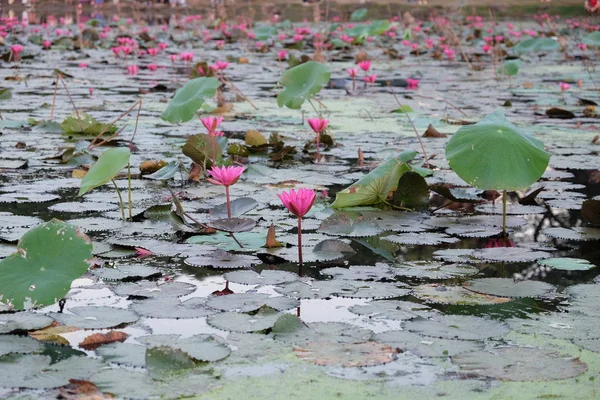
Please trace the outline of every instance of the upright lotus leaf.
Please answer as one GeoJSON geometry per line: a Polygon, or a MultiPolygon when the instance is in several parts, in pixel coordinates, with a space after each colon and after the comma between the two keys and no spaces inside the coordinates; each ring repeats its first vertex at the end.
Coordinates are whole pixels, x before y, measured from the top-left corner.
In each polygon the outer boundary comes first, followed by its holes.
{"type": "Polygon", "coordinates": [[[92,190],[109,182],[125,167],[129,164],[130,156],[130,149],[127,147],[119,147],[106,150],[93,165],[82,180],[80,190],[78,195],[81,196],[92,190]]]}
{"type": "Polygon", "coordinates": [[[461,127],[452,137],[446,147],[446,157],[452,170],[460,177],[471,185],[484,190],[523,190],[539,179],[546,169],[551,155],[544,151],[543,143],[529,135],[520,131],[506,119],[502,111],[495,111],[476,124],[461,127]]]}
{"type": "Polygon", "coordinates": [[[313,61],[309,61],[289,69],[284,72],[279,82],[284,88],[279,94],[277,99],[277,103],[279,107],[285,106],[292,109],[300,109],[305,100],[309,99],[314,96],[329,82],[331,73],[328,67],[318,62],[313,61]]]}
{"type": "Polygon", "coordinates": [[[8,100],[12,99],[12,89],[10,88],[0,88],[0,100],[8,100]]]}
{"type": "Polygon", "coordinates": [[[37,226],[26,233],[19,242],[17,251],[0,262],[0,302],[9,303],[16,309],[22,309],[53,304],[66,295],[70,288],[72,281],[82,276],[89,269],[89,262],[92,258],[92,243],[87,237],[73,226],[56,219],[37,226]]]}
{"type": "Polygon", "coordinates": [[[368,9],[366,8],[361,8],[356,10],[351,14],[350,19],[352,22],[356,22],[364,20],[367,17],[368,13],[368,9]]]}
{"type": "Polygon", "coordinates": [[[161,119],[173,123],[177,123],[186,122],[194,118],[196,112],[203,104],[206,99],[214,96],[220,84],[217,78],[200,77],[189,81],[181,88],[176,91],[175,95],[170,102],[167,108],[160,116],[161,119]]]}
{"type": "Polygon", "coordinates": [[[514,76],[518,74],[521,64],[522,63],[518,60],[506,60],[502,66],[498,68],[498,73],[503,75],[510,76],[514,76]]]}
{"type": "Polygon", "coordinates": [[[357,206],[374,205],[380,204],[388,198],[389,193],[396,190],[401,176],[406,172],[412,170],[408,162],[416,157],[417,151],[408,150],[403,152],[397,157],[389,159],[373,170],[368,174],[347,188],[341,191],[336,194],[336,199],[332,205],[335,208],[341,208],[357,206]]]}

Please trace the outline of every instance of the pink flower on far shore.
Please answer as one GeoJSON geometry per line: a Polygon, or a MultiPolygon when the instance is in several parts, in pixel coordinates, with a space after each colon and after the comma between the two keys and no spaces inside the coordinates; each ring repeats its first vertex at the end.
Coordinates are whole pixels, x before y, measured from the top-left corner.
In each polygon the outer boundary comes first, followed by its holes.
{"type": "Polygon", "coordinates": [[[218,127],[222,122],[223,121],[223,117],[216,117],[213,116],[209,117],[201,118],[202,123],[208,131],[209,133],[214,132],[215,132],[218,127]]]}
{"type": "Polygon", "coordinates": [[[328,120],[319,118],[314,118],[312,119],[308,119],[307,121],[310,126],[316,134],[319,134],[323,132],[326,128],[328,124],[328,120]]]}
{"type": "Polygon", "coordinates": [[[179,57],[177,54],[171,54],[170,57],[171,62],[173,62],[173,63],[177,61],[179,57]]]}
{"type": "Polygon", "coordinates": [[[577,46],[580,50],[585,51],[587,49],[587,45],[584,43],[579,43],[577,46]]]}
{"type": "Polygon", "coordinates": [[[229,62],[223,61],[217,61],[215,64],[218,70],[224,70],[229,66],[229,62]]]}
{"type": "Polygon", "coordinates": [[[375,74],[371,74],[373,75],[366,76],[365,75],[364,80],[367,84],[368,83],[374,84],[376,80],[377,75],[375,74]]]}
{"type": "Polygon", "coordinates": [[[408,78],[409,79],[406,79],[408,89],[417,89],[420,81],[421,80],[408,78]]]}
{"type": "Polygon", "coordinates": [[[18,59],[24,47],[21,45],[17,44],[11,46],[10,49],[13,56],[13,58],[18,59]]]}
{"type": "Polygon", "coordinates": [[[301,188],[297,192],[293,189],[288,192],[283,192],[277,195],[281,200],[285,207],[293,214],[299,218],[303,217],[311,208],[316,198],[316,194],[313,190],[301,188]]]}
{"type": "Polygon", "coordinates": [[[279,61],[283,60],[285,59],[287,55],[287,51],[285,50],[281,50],[280,52],[279,50],[277,57],[279,61]]]}
{"type": "Polygon", "coordinates": [[[129,75],[136,76],[138,73],[139,67],[136,65],[130,65],[127,67],[128,73],[129,75]]]}
{"type": "Polygon", "coordinates": [[[167,44],[163,42],[159,42],[161,43],[158,43],[158,47],[163,51],[166,49],[167,45],[167,44]]]}
{"type": "Polygon", "coordinates": [[[77,65],[81,68],[86,68],[88,67],[88,63],[84,62],[82,62],[77,65]]]}
{"type": "Polygon", "coordinates": [[[156,71],[158,67],[157,64],[148,64],[147,68],[151,71],[156,71]]]}
{"type": "Polygon", "coordinates": [[[347,71],[350,77],[353,79],[355,78],[358,72],[358,69],[356,68],[349,68],[347,71]]]}
{"type": "Polygon", "coordinates": [[[192,62],[194,54],[191,52],[181,52],[179,56],[180,59],[185,62],[192,62]]]}
{"type": "Polygon", "coordinates": [[[49,49],[52,45],[52,42],[50,40],[46,40],[42,42],[42,44],[45,49],[49,49]]]}
{"type": "Polygon", "coordinates": [[[570,89],[571,85],[565,82],[559,82],[559,87],[562,92],[566,91],[566,90],[570,89]]]}
{"type": "Polygon", "coordinates": [[[147,53],[151,56],[156,56],[158,54],[159,50],[158,48],[149,48],[148,50],[147,48],[147,53]]]}
{"type": "Polygon", "coordinates": [[[220,185],[228,187],[236,183],[243,172],[245,168],[241,166],[230,166],[216,167],[216,166],[207,171],[211,178],[207,178],[208,181],[216,185],[220,185]]]}
{"type": "Polygon", "coordinates": [[[362,62],[358,63],[359,68],[366,72],[370,70],[371,66],[371,61],[366,60],[364,61],[360,61],[362,62]]]}

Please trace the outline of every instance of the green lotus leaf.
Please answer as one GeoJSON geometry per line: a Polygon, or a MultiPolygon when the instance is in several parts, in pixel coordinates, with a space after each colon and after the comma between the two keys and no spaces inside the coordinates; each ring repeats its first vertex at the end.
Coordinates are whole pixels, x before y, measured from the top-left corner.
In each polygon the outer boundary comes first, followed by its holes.
{"type": "Polygon", "coordinates": [[[194,118],[196,112],[204,103],[206,99],[214,96],[220,84],[218,79],[214,78],[201,77],[201,78],[192,79],[186,83],[183,87],[177,90],[174,96],[169,103],[166,110],[160,115],[160,118],[171,123],[177,123],[186,122],[194,118]]]}
{"type": "Polygon", "coordinates": [[[309,61],[285,71],[282,76],[279,82],[285,88],[278,94],[277,103],[279,107],[285,106],[292,109],[300,109],[305,100],[309,99],[314,96],[329,82],[331,73],[328,67],[318,62],[313,61],[309,61]]]}
{"type": "Polygon", "coordinates": [[[452,137],[446,147],[446,157],[452,170],[460,177],[471,185],[484,190],[492,189],[499,190],[521,190],[525,189],[538,180],[544,172],[549,162],[550,156],[544,149],[543,143],[529,135],[520,131],[506,119],[501,110],[491,114],[476,124],[461,127],[452,137]]]}
{"type": "Polygon", "coordinates": [[[89,268],[88,260],[92,259],[92,243],[87,237],[73,226],[56,219],[37,226],[26,233],[19,242],[17,251],[0,262],[0,298],[3,303],[10,303],[16,309],[22,309],[53,304],[66,295],[70,288],[72,281],[82,276],[89,268]]]}
{"type": "Polygon", "coordinates": [[[130,156],[130,149],[126,147],[120,147],[118,148],[112,148],[104,152],[93,165],[82,180],[80,190],[78,195],[81,196],[90,191],[111,181],[123,168],[129,164],[130,156]]]}

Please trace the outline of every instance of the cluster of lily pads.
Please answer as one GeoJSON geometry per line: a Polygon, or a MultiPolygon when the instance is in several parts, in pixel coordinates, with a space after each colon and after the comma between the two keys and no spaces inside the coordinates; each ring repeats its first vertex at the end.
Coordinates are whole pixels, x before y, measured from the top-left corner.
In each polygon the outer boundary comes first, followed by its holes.
{"type": "Polygon", "coordinates": [[[508,397],[524,388],[540,396],[573,395],[576,379],[590,383],[576,389],[589,394],[600,368],[595,261],[580,243],[600,241],[600,199],[581,192],[580,173],[591,171],[588,183],[598,182],[596,142],[551,135],[558,109],[569,108],[582,125],[594,122],[595,116],[578,114],[581,107],[593,107],[594,74],[587,69],[574,77],[561,76],[532,94],[510,83],[510,104],[550,93],[545,125],[532,136],[514,106],[495,112],[500,103],[478,110],[479,122],[465,116],[470,100],[458,95],[447,100],[428,92],[427,69],[460,67],[475,75],[482,68],[504,93],[505,84],[494,79],[527,71],[537,55],[548,69],[576,47],[583,62],[593,62],[600,40],[597,28],[581,21],[568,36],[574,47],[552,37],[566,29],[547,16],[527,31],[481,18],[369,21],[365,8],[353,13],[350,23],[303,24],[206,21],[195,16],[167,29],[136,26],[125,20],[68,27],[32,26],[5,19],[2,26],[5,60],[12,65],[11,88],[1,89],[2,115],[7,146],[0,154],[0,166],[8,172],[0,192],[0,253],[0,341],[0,395],[43,397],[57,389],[62,396],[80,392],[129,398],[221,397],[246,392],[249,380],[268,390],[284,393],[280,380],[297,389],[306,383],[354,393],[378,389],[375,397],[390,398],[400,386],[426,397],[434,393],[473,397],[495,393],[508,397]],[[403,59],[424,60],[423,74],[397,78],[394,67],[403,59]],[[572,105],[565,82],[577,83],[581,105],[572,105]],[[431,114],[416,112],[419,98],[437,102],[431,114]],[[55,63],[54,74],[40,69],[50,59],[55,63]],[[44,102],[35,111],[28,102],[44,102]],[[447,106],[461,117],[448,117],[447,106]],[[199,53],[208,59],[192,63],[199,53]],[[54,114],[66,116],[59,125],[54,114]]]}

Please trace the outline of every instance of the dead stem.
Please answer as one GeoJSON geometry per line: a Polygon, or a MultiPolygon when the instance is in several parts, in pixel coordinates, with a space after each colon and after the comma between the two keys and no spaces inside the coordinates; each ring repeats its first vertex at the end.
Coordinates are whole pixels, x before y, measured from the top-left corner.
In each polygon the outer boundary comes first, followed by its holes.
{"type": "Polygon", "coordinates": [[[400,108],[404,113],[408,119],[409,122],[412,127],[417,138],[420,144],[425,162],[427,168],[431,168],[428,162],[428,158],[426,154],[425,148],[420,136],[412,120],[409,115],[403,108],[393,88],[390,84],[389,86],[394,97],[400,108]]]}
{"type": "Polygon", "coordinates": [[[449,101],[443,98],[437,97],[427,96],[419,94],[411,94],[411,96],[416,97],[420,97],[422,98],[434,100],[441,101],[447,104],[453,108],[464,116],[468,118],[468,115],[462,110],[460,108],[449,101]]]}
{"type": "Polygon", "coordinates": [[[228,84],[243,97],[243,99],[249,103],[255,110],[259,110],[258,109],[250,99],[236,86],[228,79],[224,76],[222,76],[218,79],[225,84],[228,84]]]}
{"type": "Polygon", "coordinates": [[[68,96],[75,111],[79,126],[82,133],[84,131],[79,111],[77,108],[65,82],[61,75],[58,75],[58,78],[62,83],[68,96]]]}
{"type": "Polygon", "coordinates": [[[130,112],[137,106],[139,106],[138,112],[136,118],[134,130],[130,143],[131,145],[136,134],[143,101],[139,100],[130,107],[130,108],[123,113],[117,118],[109,124],[106,124],[102,130],[92,141],[88,147],[90,149],[100,146],[105,143],[111,140],[124,130],[125,127],[122,128],[110,137],[103,140],[100,143],[96,144],[96,141],[105,133],[108,128],[112,126],[130,112]]]}

